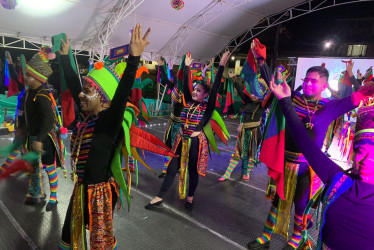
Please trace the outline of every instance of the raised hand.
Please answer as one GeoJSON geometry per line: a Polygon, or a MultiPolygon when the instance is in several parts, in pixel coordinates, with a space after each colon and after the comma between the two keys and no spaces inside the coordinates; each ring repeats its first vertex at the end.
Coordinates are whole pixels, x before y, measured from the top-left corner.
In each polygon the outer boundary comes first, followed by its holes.
{"type": "Polygon", "coordinates": [[[287,97],[291,96],[291,90],[285,79],[284,80],[281,84],[277,85],[274,80],[274,76],[272,76],[272,80],[270,82],[270,88],[271,90],[274,94],[279,100],[284,98],[287,97]]]}
{"type": "Polygon", "coordinates": [[[225,66],[227,62],[230,57],[231,53],[228,51],[227,51],[222,55],[219,65],[221,66],[225,66]]]}
{"type": "Polygon", "coordinates": [[[352,59],[346,62],[346,70],[349,76],[353,76],[353,69],[354,63],[352,59]]]}
{"type": "Polygon", "coordinates": [[[58,51],[60,55],[68,55],[70,46],[70,41],[68,37],[68,35],[66,35],[66,41],[63,40],[65,39],[61,39],[61,46],[59,51],[58,51]]]}
{"type": "Polygon", "coordinates": [[[235,71],[234,73],[232,69],[230,69],[228,74],[229,78],[234,78],[236,76],[235,71]]]}
{"type": "Polygon", "coordinates": [[[215,59],[213,57],[210,61],[208,66],[206,67],[211,68],[213,64],[215,59]]]}
{"type": "Polygon", "coordinates": [[[357,79],[362,79],[362,74],[358,68],[357,73],[357,79]]]}
{"type": "Polygon", "coordinates": [[[132,33],[131,34],[130,46],[129,50],[129,54],[133,56],[140,56],[146,47],[150,42],[149,40],[148,42],[148,37],[151,30],[149,27],[143,37],[141,36],[142,34],[142,30],[141,23],[138,23],[133,29],[132,33]]]}
{"type": "Polygon", "coordinates": [[[165,62],[164,61],[160,55],[160,58],[158,60],[158,64],[159,66],[163,66],[165,62]]]}
{"type": "Polygon", "coordinates": [[[192,62],[194,59],[192,59],[191,54],[189,51],[186,55],[185,60],[185,66],[190,66],[192,62]]]}

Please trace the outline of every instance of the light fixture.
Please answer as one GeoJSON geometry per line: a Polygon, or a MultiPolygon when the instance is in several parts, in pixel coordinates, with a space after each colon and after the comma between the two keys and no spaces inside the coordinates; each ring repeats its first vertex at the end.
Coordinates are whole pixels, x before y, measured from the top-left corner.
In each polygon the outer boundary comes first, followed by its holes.
{"type": "Polygon", "coordinates": [[[231,60],[235,60],[235,57],[233,56],[232,55],[231,60]]]}
{"type": "Polygon", "coordinates": [[[19,0],[19,4],[17,8],[17,11],[23,12],[23,13],[31,16],[35,16],[39,17],[55,15],[56,14],[64,11],[73,6],[72,2],[61,0],[19,0]]]}
{"type": "Polygon", "coordinates": [[[327,41],[329,42],[325,42],[325,48],[329,48],[331,46],[331,42],[327,41]]]}

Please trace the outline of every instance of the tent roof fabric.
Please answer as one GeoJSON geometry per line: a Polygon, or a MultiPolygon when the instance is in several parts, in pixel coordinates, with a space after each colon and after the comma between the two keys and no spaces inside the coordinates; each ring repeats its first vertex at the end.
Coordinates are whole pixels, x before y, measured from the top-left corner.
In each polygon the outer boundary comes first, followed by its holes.
{"type": "MultiPolygon", "coordinates": [[[[291,7],[305,1],[303,0],[189,0],[184,0],[184,8],[178,11],[172,8],[169,0],[126,0],[133,3],[126,7],[130,8],[137,6],[116,24],[108,37],[107,49],[114,48],[128,43],[130,38],[129,31],[136,23],[141,22],[144,29],[151,27],[152,31],[149,37],[151,44],[146,48],[146,52],[152,57],[162,55],[167,58],[179,58],[189,51],[198,60],[206,60],[216,55],[225,48],[231,40],[249,28],[253,27],[263,18],[291,7]]],[[[55,8],[56,13],[49,15],[38,14],[38,10],[33,11],[32,14],[25,14],[22,0],[15,10],[7,10],[0,7],[0,31],[2,35],[25,38],[31,41],[49,45],[51,36],[61,33],[67,33],[74,48],[88,50],[89,41],[98,34],[104,22],[109,20],[109,16],[117,11],[112,8],[125,0],[54,0],[61,5],[55,8]]],[[[96,39],[93,43],[96,48],[100,47],[100,42],[96,39]]]]}

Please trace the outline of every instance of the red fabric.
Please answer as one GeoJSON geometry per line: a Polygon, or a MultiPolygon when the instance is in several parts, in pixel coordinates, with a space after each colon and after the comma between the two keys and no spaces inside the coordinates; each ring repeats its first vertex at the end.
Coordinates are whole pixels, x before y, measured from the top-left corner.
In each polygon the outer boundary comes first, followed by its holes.
{"type": "Polygon", "coordinates": [[[73,98],[71,93],[69,89],[66,89],[61,95],[61,102],[63,118],[63,125],[64,127],[68,127],[75,119],[74,99],[73,98]]]}
{"type": "Polygon", "coordinates": [[[228,147],[227,141],[221,128],[218,124],[217,122],[212,119],[211,118],[211,123],[212,129],[216,134],[222,142],[224,142],[228,147]]]}
{"type": "Polygon", "coordinates": [[[266,46],[260,43],[260,41],[256,38],[254,39],[255,45],[254,49],[257,54],[265,59],[266,59],[266,46]]]}
{"type": "Polygon", "coordinates": [[[9,79],[8,92],[7,97],[9,97],[17,93],[18,92],[18,88],[17,83],[15,80],[11,79],[9,79]]]}
{"type": "Polygon", "coordinates": [[[160,139],[153,135],[141,129],[134,126],[131,126],[130,131],[130,137],[131,139],[130,144],[133,148],[134,147],[149,151],[160,155],[176,157],[177,155],[174,154],[171,149],[166,146],[160,139]]]}
{"type": "Polygon", "coordinates": [[[26,161],[21,159],[17,159],[19,160],[15,160],[12,164],[8,166],[4,172],[0,174],[0,180],[4,178],[7,178],[10,174],[15,173],[21,171],[31,171],[32,169],[31,165],[26,161]]]}
{"type": "Polygon", "coordinates": [[[224,108],[223,113],[226,113],[229,106],[233,105],[234,104],[234,100],[231,93],[229,92],[227,92],[226,99],[225,107],[224,108]]]}
{"type": "Polygon", "coordinates": [[[352,86],[352,84],[349,79],[349,76],[347,71],[345,71],[343,80],[343,84],[348,86],[352,86]]]}
{"type": "Polygon", "coordinates": [[[137,88],[133,88],[135,89],[132,89],[131,96],[131,101],[138,109],[140,108],[139,103],[139,102],[142,98],[142,89],[137,88]]]}
{"type": "Polygon", "coordinates": [[[22,67],[20,67],[18,75],[18,82],[22,83],[24,87],[25,83],[24,81],[22,67]]]}
{"type": "Polygon", "coordinates": [[[277,192],[281,199],[285,200],[284,195],[284,158],[285,132],[284,128],[280,133],[263,141],[262,147],[259,159],[263,163],[268,166],[268,175],[274,179],[277,188],[277,192]],[[274,145],[278,145],[277,148],[277,154],[274,154],[274,150],[266,150],[267,148],[274,149],[274,145]]]}

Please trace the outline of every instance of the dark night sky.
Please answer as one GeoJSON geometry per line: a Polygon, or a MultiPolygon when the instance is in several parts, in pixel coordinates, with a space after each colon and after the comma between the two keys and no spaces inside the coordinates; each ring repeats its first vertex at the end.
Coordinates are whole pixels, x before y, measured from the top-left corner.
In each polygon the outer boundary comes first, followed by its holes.
{"type": "MultiPolygon", "coordinates": [[[[278,45],[279,56],[297,56],[301,54],[316,54],[321,53],[324,41],[331,40],[334,44],[349,43],[360,44],[374,43],[373,39],[374,35],[374,1],[369,2],[352,3],[313,12],[286,22],[282,24],[282,31],[279,37],[279,47],[278,45]]],[[[276,31],[277,27],[272,27],[257,36],[263,44],[267,46],[268,55],[272,55],[273,51],[276,31]]],[[[240,48],[240,53],[247,53],[250,43],[248,42],[240,48]]]]}

